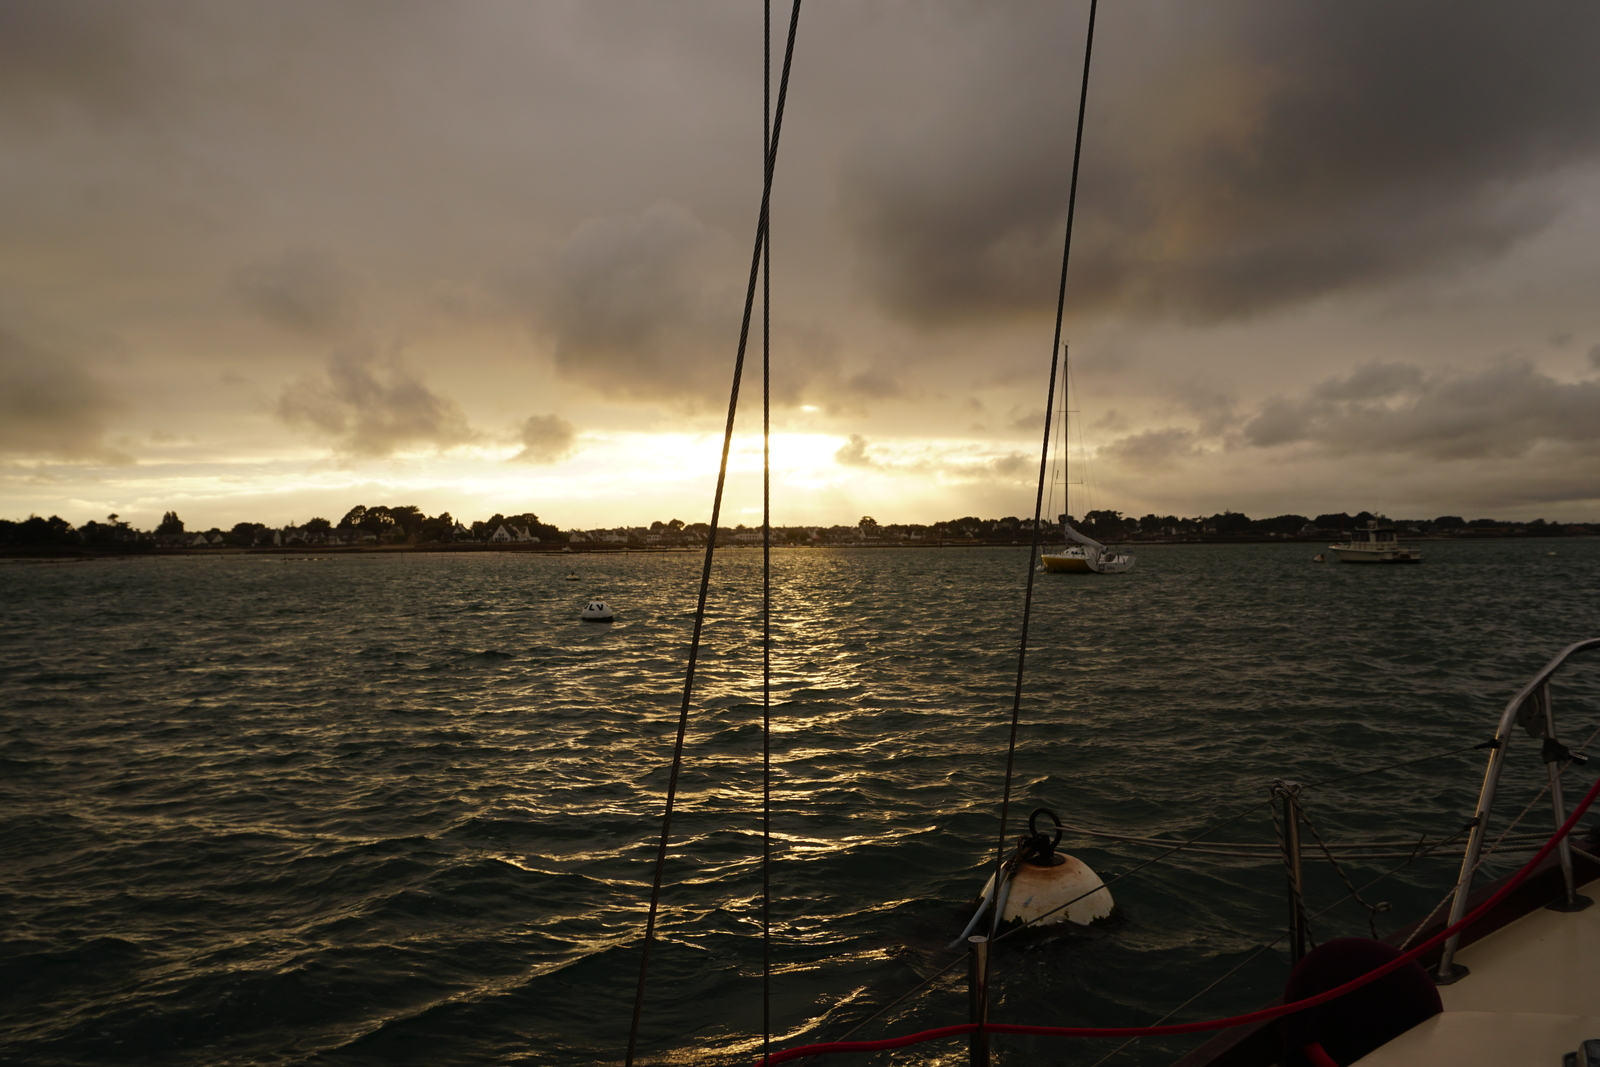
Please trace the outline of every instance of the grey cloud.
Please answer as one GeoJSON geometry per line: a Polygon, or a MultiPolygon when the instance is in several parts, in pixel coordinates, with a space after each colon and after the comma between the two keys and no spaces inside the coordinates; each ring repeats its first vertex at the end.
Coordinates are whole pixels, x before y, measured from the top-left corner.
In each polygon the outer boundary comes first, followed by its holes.
{"type": "Polygon", "coordinates": [[[862,467],[870,468],[878,466],[877,462],[867,454],[868,443],[862,435],[856,434],[851,434],[846,445],[839,447],[834,456],[835,462],[843,466],[862,467]]]}
{"type": "Polygon", "coordinates": [[[1370,413],[1384,408],[1372,405],[1407,395],[1415,395],[1424,388],[1424,374],[1416,365],[1394,362],[1372,362],[1357,368],[1345,377],[1328,379],[1313,386],[1305,397],[1297,400],[1278,396],[1265,400],[1243,428],[1243,439],[1250,445],[1266,448],[1316,437],[1316,427],[1329,422],[1336,422],[1357,412],[1370,413]]]}
{"type": "MultiPolygon", "coordinates": [[[[1099,23],[1069,295],[1075,309],[1150,313],[1200,320],[1227,319],[1498,255],[1548,225],[1559,209],[1538,183],[1600,153],[1600,70],[1591,47],[1600,36],[1600,6],[1553,0],[1507,5],[1489,0],[1289,5],[1260,2],[1197,5],[1148,1],[1107,8],[1099,23]]],[[[904,121],[897,136],[864,135],[844,178],[841,204],[863,243],[866,279],[880,303],[908,320],[930,324],[1048,311],[1053,304],[1076,95],[1065,76],[1048,90],[1019,88],[1015,70],[1074,67],[1082,26],[1074,17],[1034,11],[1006,22],[1002,32],[975,7],[966,15],[986,57],[918,81],[923,112],[904,121]]]]}
{"type": "Polygon", "coordinates": [[[114,2],[15,2],[0,5],[0,107],[7,111],[23,110],[38,115],[54,106],[67,105],[87,114],[108,118],[129,112],[145,95],[148,84],[162,71],[140,29],[144,19],[137,6],[114,2]]]}
{"type": "Polygon", "coordinates": [[[556,415],[530,416],[519,426],[518,441],[523,447],[521,451],[511,458],[512,462],[535,464],[548,464],[558,462],[572,452],[576,436],[576,430],[572,423],[556,415]]]}
{"type": "Polygon", "coordinates": [[[1331,410],[1331,405],[1325,402],[1294,401],[1281,397],[1273,397],[1263,403],[1258,412],[1243,428],[1244,439],[1257,447],[1270,447],[1306,439],[1312,422],[1318,416],[1331,410]]]}
{"type": "Polygon", "coordinates": [[[703,400],[715,395],[716,386],[726,388],[727,367],[736,342],[742,294],[731,289],[718,271],[717,253],[720,236],[679,205],[661,202],[637,215],[589,220],[577,229],[560,255],[554,275],[536,301],[542,305],[542,324],[554,334],[556,366],[564,376],[612,395],[651,399],[703,400]]]}
{"type": "Polygon", "coordinates": [[[900,396],[903,391],[899,379],[873,367],[849,377],[844,384],[846,390],[853,394],[871,399],[888,399],[900,396]]]}
{"type": "Polygon", "coordinates": [[[116,390],[84,369],[70,354],[42,347],[0,327],[0,455],[125,464],[132,459],[106,444],[106,435],[115,417],[127,410],[129,404],[116,390]]]}
{"type": "Polygon", "coordinates": [[[454,400],[431,391],[397,356],[381,357],[366,348],[339,352],[328,359],[325,375],[304,375],[284,389],[277,404],[277,415],[288,424],[309,427],[335,439],[337,450],[359,457],[383,457],[408,446],[422,445],[442,449],[469,442],[477,437],[454,400]]]}
{"type": "Polygon", "coordinates": [[[1128,418],[1115,409],[1111,409],[1095,420],[1093,426],[1098,429],[1102,429],[1114,433],[1124,431],[1130,427],[1128,418]]]}
{"type": "Polygon", "coordinates": [[[1139,471],[1151,472],[1172,469],[1180,460],[1200,453],[1195,432],[1186,429],[1169,427],[1125,436],[1113,442],[1101,450],[1101,455],[1139,471]]]}
{"type": "Polygon", "coordinates": [[[1421,369],[1413,365],[1395,362],[1372,362],[1357,368],[1347,378],[1329,379],[1317,385],[1311,392],[1318,398],[1334,401],[1357,401],[1382,399],[1420,386],[1424,378],[1421,369]]]}
{"type": "Polygon", "coordinates": [[[1413,367],[1396,377],[1408,379],[1403,388],[1379,397],[1338,398],[1340,383],[1322,383],[1301,399],[1276,397],[1264,403],[1243,431],[1244,442],[1260,448],[1307,442],[1335,454],[1366,453],[1403,454],[1438,460],[1522,457],[1542,443],[1593,449],[1600,441],[1600,379],[1561,383],[1524,361],[1508,361],[1471,375],[1427,377],[1413,367]]]}
{"type": "MultiPolygon", "coordinates": [[[[1007,424],[1008,429],[1015,432],[1036,433],[1041,433],[1046,413],[1042,407],[1031,411],[1019,412],[1016,408],[1009,412],[1011,416],[1007,424]]],[[[1057,433],[1061,427],[1057,425],[1052,427],[1052,433],[1057,433]]],[[[1057,421],[1061,416],[1057,415],[1057,421]]]]}
{"type": "Polygon", "coordinates": [[[326,253],[297,249],[242,269],[234,277],[234,290],[248,306],[280,327],[309,336],[320,337],[338,334],[354,325],[358,314],[360,282],[356,275],[326,253]]]}
{"type": "Polygon", "coordinates": [[[1179,397],[1179,405],[1193,414],[1200,420],[1200,431],[1203,435],[1214,436],[1223,433],[1235,423],[1235,398],[1203,385],[1190,384],[1179,397]]]}
{"type": "Polygon", "coordinates": [[[1589,349],[1587,356],[1590,365],[1596,369],[1600,369],[1600,344],[1596,344],[1589,349]]]}
{"type": "Polygon", "coordinates": [[[1019,480],[1027,476],[1037,474],[1037,461],[1019,452],[1014,452],[990,461],[987,469],[996,477],[1012,481],[1019,480]]]}
{"type": "Polygon", "coordinates": [[[900,476],[917,475],[964,482],[1031,481],[1036,474],[1038,459],[1021,452],[1011,452],[1000,456],[941,452],[935,456],[923,455],[917,458],[883,460],[869,453],[870,442],[860,434],[850,434],[847,443],[834,452],[834,461],[841,466],[875,470],[900,476]]]}

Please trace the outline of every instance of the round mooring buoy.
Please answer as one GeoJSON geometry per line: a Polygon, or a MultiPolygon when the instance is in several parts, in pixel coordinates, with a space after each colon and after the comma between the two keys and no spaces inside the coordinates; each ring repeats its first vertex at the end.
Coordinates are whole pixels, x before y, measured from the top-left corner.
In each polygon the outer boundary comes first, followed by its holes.
{"type": "Polygon", "coordinates": [[[1094,870],[1077,858],[1054,851],[1062,836],[1062,824],[1056,813],[1041,807],[1029,816],[1029,834],[1020,837],[1016,851],[1002,866],[1003,879],[998,894],[994,890],[994,876],[986,882],[976,910],[962,933],[949,947],[956,948],[985,920],[998,911],[1000,928],[1022,923],[1044,927],[1066,922],[1085,926],[1110,917],[1116,905],[1094,870]],[[1054,838],[1038,831],[1036,823],[1039,815],[1049,815],[1055,824],[1054,838]]]}
{"type": "Polygon", "coordinates": [[[614,613],[607,603],[602,600],[592,600],[586,605],[581,614],[581,619],[587,622],[608,623],[614,621],[614,613]]]}
{"type": "Polygon", "coordinates": [[[1110,915],[1114,906],[1111,895],[1088,865],[1069,855],[1051,852],[1049,867],[1029,860],[1020,861],[1011,877],[1001,917],[1002,923],[1029,922],[1042,926],[1068,921],[1083,926],[1110,915]]]}

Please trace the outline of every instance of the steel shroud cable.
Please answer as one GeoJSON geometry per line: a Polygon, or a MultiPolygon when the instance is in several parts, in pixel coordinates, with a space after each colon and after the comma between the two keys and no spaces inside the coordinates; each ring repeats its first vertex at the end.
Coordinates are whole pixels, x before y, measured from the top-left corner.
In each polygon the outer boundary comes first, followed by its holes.
{"type": "Polygon", "coordinates": [[[649,908],[642,948],[639,979],[633,1008],[624,1065],[630,1067],[633,1063],[659,908],[659,901],[694,683],[728,463],[757,284],[766,239],[772,183],[791,68],[801,0],[794,0],[770,141],[766,155],[762,198],[744,305],[719,468],[708,535],[665,802],[661,836],[656,857],[649,908]]]}
{"type": "Polygon", "coordinates": [[[1040,523],[1049,449],[1053,399],[1060,352],[1066,290],[1081,157],[1081,151],[1094,29],[1098,0],[1091,0],[1086,32],[1086,38],[1061,269],[1060,273],[1040,462],[1034,514],[1032,543],[1027,564],[1026,583],[998,838],[995,857],[994,882],[996,892],[995,927],[1002,919],[999,903],[1008,830],[1007,826],[1015,760],[1037,560],[1040,553],[1041,533],[1040,523]]]}

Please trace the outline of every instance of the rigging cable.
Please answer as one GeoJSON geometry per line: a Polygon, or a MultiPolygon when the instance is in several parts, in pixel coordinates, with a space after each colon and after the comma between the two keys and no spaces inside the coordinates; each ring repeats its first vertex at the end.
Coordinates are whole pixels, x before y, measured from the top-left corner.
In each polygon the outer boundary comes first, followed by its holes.
{"type": "MultiPolygon", "coordinates": [[[[763,700],[762,791],[763,803],[762,826],[762,1047],[765,1055],[770,1055],[772,1027],[771,1022],[771,816],[772,812],[771,769],[771,525],[770,488],[770,399],[771,243],[769,210],[763,243],[762,352],[763,388],[763,562],[762,635],[763,700]]],[[[764,185],[770,189],[772,179],[771,136],[771,0],[764,0],[763,65],[763,151],[764,185]]]]}
{"type": "Polygon", "coordinates": [[[1032,534],[1032,545],[1027,563],[1025,595],[1010,727],[994,876],[997,895],[995,927],[1002,918],[998,898],[1002,880],[1007,838],[1007,825],[1013,778],[1035,576],[1035,565],[1040,552],[1041,536],[1040,521],[1050,442],[1051,410],[1061,349],[1061,338],[1074,217],[1097,0],[1091,0],[1087,28],[1065,232],[1052,346],[1047,401],[1032,534]]]}
{"type": "Polygon", "coordinates": [[[1173,1025],[1145,1027],[1056,1027],[991,1023],[948,1026],[879,1041],[819,1044],[787,1049],[760,1061],[767,1066],[800,1058],[838,1052],[876,1051],[907,1046],[941,1038],[961,1036],[986,1028],[989,1032],[1061,1037],[1118,1037],[1163,1036],[1214,1031],[1279,1018],[1331,1002],[1403,967],[1484,918],[1526,880],[1572,830],[1600,795],[1600,781],[1595,782],[1542,848],[1527,863],[1502,883],[1499,889],[1460,920],[1444,928],[1419,945],[1360,976],[1338,986],[1300,1000],[1230,1017],[1173,1025]]]}
{"type": "Polygon", "coordinates": [[[785,54],[764,170],[762,198],[744,305],[719,468],[690,644],[684,685],[666,793],[661,835],[656,857],[637,986],[624,1064],[628,1067],[633,1064],[648,974],[649,962],[659,910],[660,894],[689,714],[707,599],[744,361],[747,348],[757,282],[766,241],[772,182],[782,125],[801,0],[793,0],[785,54]]]}
{"type": "MultiPolygon", "coordinates": [[[[1467,885],[1462,887],[1463,891],[1470,891],[1470,878],[1493,856],[1501,851],[1502,844],[1511,837],[1511,833],[1550,789],[1550,783],[1546,782],[1535,795],[1492,844],[1483,850],[1468,876],[1467,885]]],[[[1405,948],[1427,925],[1440,910],[1454,898],[1458,887],[1452,886],[1450,892],[1434,906],[1422,921],[1418,923],[1401,948],[1405,948]]],[[[1600,734],[1600,727],[1578,748],[1580,752],[1588,747],[1600,734]]],[[[1558,773],[1563,776],[1572,763],[1568,760],[1558,773]]]]}
{"type": "MultiPolygon", "coordinates": [[[[1241,961],[1183,1002],[1169,1011],[1152,1025],[1159,1026],[1228,979],[1264,953],[1273,949],[1290,935],[1285,930],[1270,942],[1260,945],[1241,961]]],[[[1359,888],[1362,892],[1385,880],[1412,863],[1433,853],[1466,834],[1471,829],[1469,824],[1425,849],[1420,845],[1400,864],[1384,872],[1359,888]]],[[[1094,1063],[1091,1067],[1099,1067],[1141,1039],[1135,1035],[1094,1063]]],[[[1320,919],[1344,903],[1350,897],[1342,897],[1308,917],[1313,921],[1320,919]]],[[[1421,930],[1426,924],[1426,919],[1416,927],[1421,930]]]]}

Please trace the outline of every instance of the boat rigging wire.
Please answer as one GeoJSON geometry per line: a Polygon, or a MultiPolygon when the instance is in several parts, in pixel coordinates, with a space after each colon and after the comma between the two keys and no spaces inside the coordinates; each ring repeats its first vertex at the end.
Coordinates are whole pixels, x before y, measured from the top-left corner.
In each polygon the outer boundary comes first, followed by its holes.
{"type": "Polygon", "coordinates": [[[1468,752],[1492,747],[1492,740],[1420,758],[1349,773],[1320,781],[1303,784],[1302,789],[1314,789],[1363,776],[1406,767],[1468,752]]]}
{"type": "MultiPolygon", "coordinates": [[[[769,208],[762,240],[762,377],[763,493],[762,626],[762,696],[763,716],[762,739],[762,1046],[764,1055],[770,1055],[772,1029],[771,1010],[772,947],[771,930],[772,782],[771,744],[772,732],[771,528],[770,444],[771,320],[771,229],[769,208]]],[[[763,181],[769,191],[773,178],[771,101],[771,0],[763,0],[763,181]]]]}
{"type": "MultiPolygon", "coordinates": [[[[1259,945],[1244,959],[1183,1002],[1169,1011],[1152,1025],[1160,1025],[1235,974],[1264,953],[1276,947],[1290,935],[1286,929],[1270,942],[1259,945]]],[[[1361,891],[1367,890],[1397,873],[1418,859],[1423,858],[1463,836],[1470,831],[1470,823],[1424,850],[1414,849],[1405,861],[1386,871],[1360,887],[1361,891]]],[[[1090,1067],[1100,1067],[1110,1059],[1138,1041],[1140,1037],[1132,1037],[1097,1061],[1090,1067]]],[[[1347,896],[1337,900],[1309,916],[1312,921],[1322,918],[1351,898],[1347,896]]],[[[1431,914],[1416,926],[1417,930],[1424,929],[1431,914]]]]}
{"type": "Polygon", "coordinates": [[[837,1052],[877,1051],[907,1046],[941,1038],[962,1036],[982,1029],[994,1033],[1065,1037],[1118,1037],[1163,1036],[1208,1032],[1283,1017],[1333,1001],[1406,965],[1473,924],[1494,909],[1540,865],[1577,824],[1600,794],[1600,779],[1596,780],[1566,819],[1549,838],[1544,846],[1491,896],[1456,923],[1451,924],[1422,943],[1369,972],[1329,990],[1296,1001],[1230,1017],[1166,1026],[1115,1028],[1075,1027],[1051,1027],[987,1022],[959,1024],[878,1041],[866,1042],[840,1042],[797,1047],[761,1059],[757,1067],[765,1067],[795,1059],[837,1052]]]}
{"type": "MultiPolygon", "coordinates": [[[[1101,880],[1095,887],[1052,910],[994,937],[991,943],[1001,941],[1095,893],[1108,888],[1123,879],[1158,862],[1215,832],[1226,827],[1259,810],[1271,801],[1267,800],[1257,803],[1230,818],[1203,831],[1194,837],[1134,867],[1101,880]]],[[[967,958],[963,955],[958,955],[942,968],[910,990],[852,1027],[844,1036],[848,1036],[878,1018],[909,997],[930,987],[934,982],[967,958]]],[[[1061,824],[1071,830],[1070,824],[1061,824]]]]}
{"type": "MultiPolygon", "coordinates": [[[[1032,544],[1027,563],[1023,610],[998,833],[994,862],[994,876],[997,892],[996,919],[1001,918],[1000,893],[1008,834],[1008,816],[1012,790],[1035,578],[1035,563],[1040,553],[1042,531],[1040,522],[1047,475],[1051,425],[1051,412],[1060,355],[1067,281],[1068,277],[1094,31],[1098,0],[1091,0],[1088,16],[1064,239],[1051,353],[1049,378],[1033,521],[1032,544]]],[[[986,986],[992,957],[986,957],[983,976],[986,986]]]]}
{"type": "MultiPolygon", "coordinates": [[[[1165,850],[1162,854],[1101,881],[1096,887],[1040,918],[1044,918],[1178,852],[1186,851],[1243,858],[1279,860],[1282,845],[1229,842],[1206,846],[1199,842],[1258,810],[1270,801],[1258,803],[1186,840],[1177,840],[1130,835],[1063,822],[1061,827],[1072,833],[1165,850]]],[[[1386,850],[1341,853],[1345,860],[1402,859],[1401,863],[1359,887],[1364,892],[1418,860],[1435,856],[1458,859],[1460,852],[1440,852],[1470,830],[1470,823],[1429,845],[1425,834],[1405,851],[1387,851],[1403,843],[1379,841],[1341,843],[1332,847],[1386,850]]],[[[910,998],[928,989],[966,959],[959,955],[943,967],[850,1028],[839,1040],[844,1040],[910,998]]],[[[1353,772],[1306,785],[1306,790],[1371,774],[1411,766],[1488,747],[1485,742],[1414,759],[1353,772]]],[[[1545,841],[1543,833],[1509,834],[1548,788],[1548,785],[1487,851],[1485,856],[1507,850],[1501,846],[1508,842],[1545,841]]],[[[1343,897],[1308,917],[1319,919],[1351,897],[1343,897]]],[[[998,941],[1040,920],[1036,919],[999,935],[998,941]]],[[[1579,749],[1586,749],[1600,733],[1598,729],[1579,749]]],[[[1264,947],[1263,951],[1281,942],[1286,933],[1264,947]]],[[[1431,919],[1441,905],[1436,905],[1426,918],[1431,919]]],[[[1426,920],[1417,926],[1417,932],[1426,927],[1426,920]]],[[[1317,835],[1326,855],[1328,847],[1317,835]]],[[[1172,1011],[1181,1010],[1188,1002],[1172,1011]]]]}
{"type": "MultiPolygon", "coordinates": [[[[1317,843],[1319,848],[1345,886],[1351,898],[1368,910],[1368,920],[1371,936],[1374,940],[1378,939],[1376,916],[1391,909],[1386,902],[1375,905],[1367,903],[1362,897],[1324,840],[1314,824],[1302,807],[1300,813],[1302,821],[1311,832],[1317,843]]],[[[1309,915],[1306,925],[1309,931],[1309,915]]]]}
{"type": "MultiPolygon", "coordinates": [[[[1502,846],[1516,826],[1526,817],[1551,788],[1548,780],[1514,819],[1507,826],[1489,847],[1484,849],[1469,875],[1469,879],[1494,855],[1502,851],[1502,846]]],[[[1404,949],[1410,942],[1456,894],[1456,887],[1452,886],[1449,892],[1432,908],[1423,921],[1417,924],[1411,935],[1400,947],[1404,949]]],[[[1599,727],[1578,748],[1585,751],[1600,734],[1599,727]]],[[[1573,761],[1569,760],[1563,764],[1558,776],[1563,776],[1573,761]]]]}
{"type": "Polygon", "coordinates": [[[764,167],[763,190],[734,367],[725,430],[686,669],[686,673],[666,793],[661,835],[655,863],[638,979],[624,1064],[630,1067],[634,1060],[652,947],[659,910],[660,895],[695,677],[695,672],[703,629],[718,527],[737,408],[741,377],[748,343],[756,288],[766,242],[772,186],[789,81],[801,0],[793,0],[783,64],[764,167]]]}
{"type": "MultiPolygon", "coordinates": [[[[1061,827],[1074,833],[1166,849],[1163,854],[1103,880],[1094,888],[1064,904],[1064,909],[1102,889],[1107,889],[1119,881],[1180,851],[1198,852],[1248,858],[1279,860],[1282,847],[1276,844],[1228,843],[1209,847],[1199,843],[1206,837],[1257,811],[1269,801],[1256,804],[1186,840],[1140,837],[1093,829],[1063,822],[1061,827]]],[[[1426,841],[1426,833],[1406,851],[1343,852],[1344,860],[1400,858],[1401,862],[1359,887],[1359,892],[1364,892],[1421,859],[1433,857],[1458,858],[1461,852],[1441,852],[1471,830],[1470,822],[1431,844],[1426,841]]],[[[843,1041],[910,998],[925,991],[965,960],[965,955],[958,955],[934,973],[851,1027],[839,1040],[843,1041]]],[[[1497,851],[1506,851],[1502,846],[1504,842],[1545,841],[1548,835],[1535,833],[1513,835],[1509,833],[1546,790],[1541,790],[1534,800],[1486,852],[1485,858],[1497,851]]],[[[1159,1020],[1155,1025],[1159,1025],[1238,970],[1261,952],[1271,949],[1287,937],[1286,933],[1258,948],[1254,954],[1159,1020]]],[[[1413,760],[1357,772],[1316,784],[1323,784],[1419,763],[1485,747],[1480,744],[1413,760]]],[[[1349,848],[1387,848],[1400,842],[1348,842],[1336,847],[1349,848]]],[[[1311,920],[1320,919],[1353,897],[1344,896],[1309,916],[1311,920]]],[[[1419,933],[1443,903],[1435,907],[1414,930],[1419,933]]],[[[1007,937],[1031,923],[1000,934],[996,941],[1007,937]]],[[[1600,733],[1598,729],[1581,748],[1586,748],[1600,733]]],[[[1326,853],[1328,848],[1318,834],[1318,841],[1326,853]]]]}

